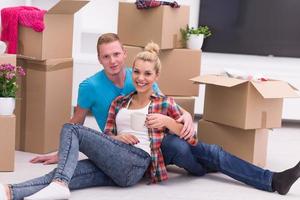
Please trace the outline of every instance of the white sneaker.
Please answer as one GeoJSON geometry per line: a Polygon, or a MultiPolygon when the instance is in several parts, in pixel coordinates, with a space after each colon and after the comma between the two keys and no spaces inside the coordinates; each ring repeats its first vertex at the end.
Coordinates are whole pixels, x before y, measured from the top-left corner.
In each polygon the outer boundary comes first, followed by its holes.
{"type": "Polygon", "coordinates": [[[55,182],[51,182],[49,185],[38,192],[30,196],[24,198],[24,200],[56,200],[69,199],[71,194],[69,188],[60,184],[55,182]]]}

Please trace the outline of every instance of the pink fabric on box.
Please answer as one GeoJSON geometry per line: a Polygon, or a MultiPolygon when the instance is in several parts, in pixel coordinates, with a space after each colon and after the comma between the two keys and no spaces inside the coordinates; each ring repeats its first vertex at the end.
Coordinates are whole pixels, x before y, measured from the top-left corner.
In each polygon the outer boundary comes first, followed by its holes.
{"type": "Polygon", "coordinates": [[[2,25],[1,38],[2,41],[6,42],[7,46],[7,53],[14,54],[17,52],[18,40],[18,25],[20,24],[27,27],[31,28],[36,31],[38,32],[42,32],[45,28],[44,23],[44,14],[47,12],[44,10],[40,10],[39,8],[27,6],[20,6],[18,7],[13,7],[5,8],[1,10],[1,21],[2,25]]]}

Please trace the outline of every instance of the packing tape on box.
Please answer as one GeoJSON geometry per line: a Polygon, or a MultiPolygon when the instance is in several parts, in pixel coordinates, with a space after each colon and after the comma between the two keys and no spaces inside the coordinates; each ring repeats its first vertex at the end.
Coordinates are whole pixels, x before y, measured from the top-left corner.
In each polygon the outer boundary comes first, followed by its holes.
{"type": "Polygon", "coordinates": [[[21,58],[17,58],[22,60],[22,63],[26,66],[22,66],[26,69],[32,69],[40,71],[54,71],[63,69],[68,68],[72,68],[73,66],[73,60],[72,58],[64,59],[53,59],[40,61],[36,60],[27,59],[21,58]]]}

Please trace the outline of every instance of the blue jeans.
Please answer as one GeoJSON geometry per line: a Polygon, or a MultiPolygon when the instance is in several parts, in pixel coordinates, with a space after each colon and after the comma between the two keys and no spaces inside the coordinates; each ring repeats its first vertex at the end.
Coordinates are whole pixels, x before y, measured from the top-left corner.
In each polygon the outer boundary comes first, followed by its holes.
{"type": "Polygon", "coordinates": [[[10,185],[12,195],[12,199],[18,200],[37,192],[46,186],[54,180],[59,180],[68,183],[70,190],[96,186],[106,186],[117,185],[123,187],[131,186],[137,183],[142,178],[150,163],[151,157],[146,152],[131,145],[126,144],[113,139],[106,135],[85,127],[78,125],[65,124],[61,132],[60,145],[58,154],[59,156],[59,160],[57,168],[48,174],[44,176],[24,182],[23,183],[10,185]],[[85,154],[90,159],[86,160],[78,161],[79,151],[85,154]]]}
{"type": "Polygon", "coordinates": [[[185,169],[192,174],[200,176],[205,174],[209,172],[216,172],[218,171],[246,184],[250,185],[256,188],[267,191],[272,191],[272,180],[273,172],[263,169],[245,161],[225,151],[217,145],[211,145],[200,142],[195,146],[191,146],[185,141],[180,139],[174,135],[167,135],[164,139],[161,147],[166,164],[174,164],[185,169]]]}
{"type": "MultiPolygon", "coordinates": [[[[72,190],[98,186],[129,186],[134,184],[139,181],[146,167],[136,166],[133,165],[132,175],[128,172],[131,180],[126,182],[126,177],[123,173],[123,165],[117,164],[123,159],[132,156],[141,159],[140,163],[147,163],[143,166],[149,166],[150,159],[144,151],[117,141],[86,127],[78,126],[65,125],[62,132],[71,132],[72,137],[68,134],[62,134],[59,157],[62,161],[58,164],[58,168],[44,176],[18,184],[14,184],[10,186],[12,191],[13,199],[19,200],[36,192],[47,186],[54,178],[62,180],[69,184],[69,188],[72,190]],[[72,144],[76,146],[79,144],[79,150],[88,155],[90,159],[78,161],[76,166],[78,156],[73,156],[69,154],[72,144]],[[120,154],[115,155],[105,154],[117,146],[120,147],[120,154]],[[102,162],[111,161],[115,165],[107,166],[102,166],[97,159],[102,159],[102,162]],[[66,161],[69,159],[73,160],[74,164],[66,161]],[[65,138],[69,138],[67,144],[65,144],[65,138]],[[115,177],[116,173],[122,178],[115,177]],[[71,175],[73,170],[73,177],[71,175]]],[[[161,147],[166,165],[170,164],[174,164],[185,169],[194,175],[201,176],[213,171],[219,171],[235,179],[262,190],[272,191],[271,184],[273,173],[268,170],[264,170],[240,159],[224,151],[218,145],[208,145],[203,143],[199,143],[195,146],[191,146],[185,141],[174,135],[168,135],[164,137],[161,147]]],[[[124,172],[131,166],[125,168],[124,172]]]]}

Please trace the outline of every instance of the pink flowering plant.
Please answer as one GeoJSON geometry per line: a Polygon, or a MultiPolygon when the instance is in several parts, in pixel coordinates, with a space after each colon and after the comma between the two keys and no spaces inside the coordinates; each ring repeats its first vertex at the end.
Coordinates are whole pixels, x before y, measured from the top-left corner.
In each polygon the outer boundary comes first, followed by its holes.
{"type": "Polygon", "coordinates": [[[16,66],[9,64],[1,64],[0,67],[0,97],[11,97],[15,98],[17,89],[18,89],[17,80],[17,76],[23,76],[25,75],[25,71],[24,70],[21,66],[16,66]]]}

